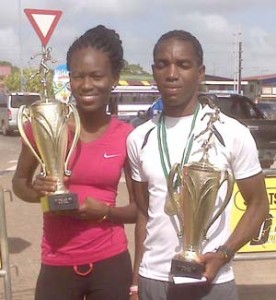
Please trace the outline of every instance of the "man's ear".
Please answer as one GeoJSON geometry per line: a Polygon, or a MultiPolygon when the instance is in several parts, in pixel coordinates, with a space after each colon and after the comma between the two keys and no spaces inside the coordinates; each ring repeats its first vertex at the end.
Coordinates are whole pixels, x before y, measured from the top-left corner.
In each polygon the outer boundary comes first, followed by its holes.
{"type": "Polygon", "coordinates": [[[155,77],[155,64],[153,64],[151,65],[153,77],[155,77]]]}
{"type": "Polygon", "coordinates": [[[205,78],[205,66],[203,63],[199,68],[199,83],[203,81],[205,78]]]}

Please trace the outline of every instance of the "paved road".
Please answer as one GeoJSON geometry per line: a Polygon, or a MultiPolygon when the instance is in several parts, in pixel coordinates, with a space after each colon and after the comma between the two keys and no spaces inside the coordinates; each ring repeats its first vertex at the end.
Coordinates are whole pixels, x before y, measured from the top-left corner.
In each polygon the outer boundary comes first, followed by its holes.
{"type": "MultiPolygon", "coordinates": [[[[17,265],[18,271],[18,275],[14,267],[11,268],[13,295],[13,300],[32,300],[33,298],[36,279],[39,270],[40,262],[40,241],[42,225],[42,216],[41,209],[39,204],[31,204],[25,203],[15,197],[11,203],[7,198],[6,205],[6,212],[11,265],[17,265]]],[[[247,261],[238,261],[234,262],[234,269],[239,289],[240,296],[240,300],[276,300],[276,260],[271,260],[247,261]]],[[[19,148],[17,139],[15,136],[16,141],[8,139],[5,141],[13,143],[11,148],[11,145],[6,145],[7,149],[11,149],[5,155],[0,151],[0,184],[7,189],[11,188],[11,177],[13,173],[19,148]]],[[[134,225],[126,226],[129,242],[130,253],[133,257],[134,234],[133,233],[134,225]]],[[[124,181],[119,184],[119,202],[122,206],[127,196],[124,181]]],[[[3,293],[3,283],[0,279],[0,300],[5,299],[3,293]]],[[[0,145],[2,146],[0,136],[0,145]]]]}

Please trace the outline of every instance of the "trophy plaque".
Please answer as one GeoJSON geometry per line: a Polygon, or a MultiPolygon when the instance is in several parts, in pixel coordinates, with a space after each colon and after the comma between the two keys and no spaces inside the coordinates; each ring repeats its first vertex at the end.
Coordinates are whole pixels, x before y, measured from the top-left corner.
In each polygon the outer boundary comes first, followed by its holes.
{"type": "Polygon", "coordinates": [[[28,106],[21,106],[18,113],[18,128],[22,138],[37,159],[41,167],[41,172],[44,176],[48,175],[57,178],[57,188],[55,192],[41,198],[41,203],[43,212],[54,211],[59,211],[76,210],[79,206],[77,194],[69,192],[67,188],[64,186],[63,179],[64,176],[70,176],[70,171],[68,167],[69,160],[76,146],[79,137],[80,129],[80,122],[78,113],[74,105],[65,103],[55,100],[50,100],[47,94],[47,83],[46,76],[49,70],[47,62],[50,58],[50,48],[43,49],[42,58],[39,71],[31,77],[31,79],[43,71],[43,78],[41,82],[43,85],[43,94],[40,100],[28,106]],[[69,148],[68,146],[68,139],[69,129],[68,125],[73,116],[75,126],[73,139],[69,148]],[[30,124],[34,138],[35,148],[25,133],[25,123],[27,120],[30,124]]]}
{"type": "Polygon", "coordinates": [[[231,198],[234,182],[232,174],[226,170],[222,171],[211,164],[208,159],[209,141],[214,132],[213,123],[218,120],[218,116],[219,110],[210,115],[210,120],[206,129],[196,136],[195,139],[207,132],[209,135],[202,145],[203,149],[203,158],[198,162],[189,163],[181,167],[180,164],[175,164],[171,170],[168,177],[168,189],[169,197],[165,205],[165,212],[169,215],[176,215],[179,221],[181,231],[179,235],[182,240],[182,250],[173,257],[171,265],[171,273],[173,277],[188,277],[197,279],[201,279],[204,271],[204,265],[197,262],[197,257],[201,252],[203,243],[206,238],[206,234],[211,226],[222,213],[229,202],[231,198]],[[216,203],[217,193],[224,182],[227,182],[227,190],[224,199],[220,205],[216,203]],[[175,185],[176,177],[180,180],[180,185],[175,185]]]}

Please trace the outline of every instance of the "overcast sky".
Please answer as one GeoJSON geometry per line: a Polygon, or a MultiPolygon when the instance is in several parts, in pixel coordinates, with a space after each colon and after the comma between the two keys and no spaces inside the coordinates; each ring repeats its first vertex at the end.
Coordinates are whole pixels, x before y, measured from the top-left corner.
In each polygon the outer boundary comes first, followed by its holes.
{"type": "Polygon", "coordinates": [[[206,73],[219,76],[234,77],[235,70],[235,58],[237,58],[237,38],[242,42],[242,68],[242,77],[276,73],[276,22],[275,18],[276,0],[138,0],[20,0],[1,0],[0,15],[0,60],[6,60],[20,67],[20,57],[23,66],[31,66],[36,67],[34,60],[30,61],[30,57],[41,50],[41,42],[24,12],[24,8],[35,9],[42,9],[61,10],[63,14],[47,46],[53,47],[52,56],[59,61],[56,65],[65,63],[67,49],[76,38],[89,28],[102,24],[117,31],[122,39],[125,53],[125,59],[130,63],[140,64],[146,71],[151,71],[152,55],[152,50],[155,43],[162,34],[172,29],[183,29],[189,31],[197,37],[203,46],[206,69],[206,73]]]}

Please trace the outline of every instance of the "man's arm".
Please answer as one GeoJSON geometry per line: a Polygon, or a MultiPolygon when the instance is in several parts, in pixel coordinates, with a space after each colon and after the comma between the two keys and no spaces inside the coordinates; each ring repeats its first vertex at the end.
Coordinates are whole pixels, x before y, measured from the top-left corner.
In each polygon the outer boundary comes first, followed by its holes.
{"type": "Polygon", "coordinates": [[[142,259],[144,251],[144,245],[143,245],[146,235],[146,227],[148,219],[148,207],[149,203],[148,190],[148,186],[146,182],[141,182],[133,181],[134,192],[136,204],[137,204],[138,210],[137,220],[135,228],[135,254],[134,263],[133,276],[132,285],[138,285],[139,269],[142,259]]]}
{"type": "Polygon", "coordinates": [[[246,203],[246,210],[236,227],[234,231],[225,244],[225,246],[235,252],[236,252],[244,245],[251,240],[258,230],[263,221],[265,220],[268,215],[269,211],[269,205],[263,173],[259,173],[258,175],[246,179],[238,180],[237,183],[238,187],[241,194],[246,203]]]}
{"type": "MultiPolygon", "coordinates": [[[[269,211],[269,205],[263,173],[260,173],[254,176],[236,181],[242,196],[246,203],[246,210],[233,232],[223,246],[230,250],[230,252],[235,253],[248,242],[249,242],[256,233],[260,226],[267,216],[269,211]]],[[[201,256],[200,261],[204,263],[206,267],[204,275],[210,282],[212,282],[220,268],[227,262],[227,255],[224,253],[219,251],[216,253],[208,253],[205,255],[201,256]]]]}

